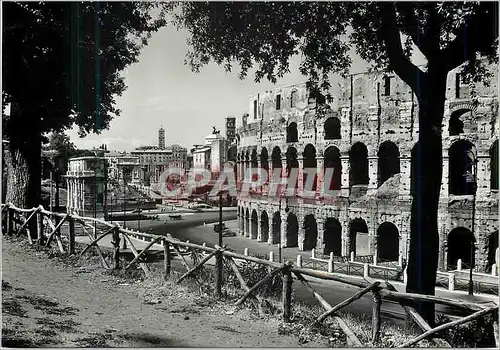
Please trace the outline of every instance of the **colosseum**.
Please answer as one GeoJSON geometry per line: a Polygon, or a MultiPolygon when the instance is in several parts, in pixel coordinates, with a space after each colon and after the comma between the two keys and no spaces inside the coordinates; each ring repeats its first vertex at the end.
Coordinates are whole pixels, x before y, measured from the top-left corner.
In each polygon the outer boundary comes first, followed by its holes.
{"type": "MultiPolygon", "coordinates": [[[[419,133],[418,105],[411,89],[394,74],[375,72],[352,75],[343,80],[336,107],[329,106],[321,95],[310,93],[305,83],[283,87],[255,95],[250,101],[250,111],[244,115],[237,131],[237,171],[239,180],[243,180],[243,174],[256,168],[265,169],[272,177],[278,171],[286,177],[290,170],[298,167],[297,196],[269,195],[269,182],[253,191],[238,195],[239,234],[272,245],[281,241],[282,247],[296,247],[303,252],[314,248],[318,254],[341,256],[374,256],[379,261],[405,261],[409,250],[410,210],[414,185],[411,178],[415,168],[413,160],[419,133]],[[313,191],[324,187],[337,191],[335,197],[322,196],[319,190],[312,196],[305,196],[303,188],[308,178],[302,169],[309,169],[316,168],[313,191]],[[333,168],[332,182],[327,186],[323,184],[324,168],[333,168]]],[[[458,69],[449,73],[448,80],[445,113],[442,126],[443,144],[443,178],[441,186],[438,219],[440,249],[439,270],[453,269],[460,258],[466,267],[473,260],[478,271],[487,272],[498,259],[498,198],[497,73],[494,68],[489,83],[464,84],[458,69]]]]}

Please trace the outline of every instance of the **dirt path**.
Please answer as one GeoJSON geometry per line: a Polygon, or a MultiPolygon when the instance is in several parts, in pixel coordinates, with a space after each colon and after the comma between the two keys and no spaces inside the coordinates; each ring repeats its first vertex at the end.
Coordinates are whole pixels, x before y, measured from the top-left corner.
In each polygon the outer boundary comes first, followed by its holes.
{"type": "MultiPolygon", "coordinates": [[[[13,241],[4,237],[2,241],[2,298],[3,320],[2,346],[11,347],[48,347],[52,346],[73,347],[269,347],[295,347],[300,346],[295,336],[278,334],[278,319],[259,319],[243,309],[231,315],[227,312],[232,306],[222,303],[209,303],[201,297],[188,292],[186,288],[166,284],[162,281],[152,281],[131,283],[114,276],[67,265],[55,259],[48,259],[46,254],[29,248],[24,241],[13,241]],[[148,300],[151,289],[155,291],[155,301],[148,300]]],[[[308,347],[326,346],[317,342],[306,343],[308,347]]]]}

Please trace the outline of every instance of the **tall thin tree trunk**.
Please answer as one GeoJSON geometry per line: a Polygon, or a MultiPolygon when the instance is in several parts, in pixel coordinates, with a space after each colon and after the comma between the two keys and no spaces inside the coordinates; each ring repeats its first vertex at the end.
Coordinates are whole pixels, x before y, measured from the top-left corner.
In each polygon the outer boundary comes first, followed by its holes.
{"type": "MultiPolygon", "coordinates": [[[[436,272],[438,265],[439,240],[438,227],[438,209],[442,176],[442,147],[441,124],[443,119],[446,81],[446,73],[439,72],[432,75],[432,86],[422,86],[421,90],[416,93],[419,99],[419,139],[413,159],[416,179],[416,188],[412,194],[410,250],[407,274],[408,274],[407,292],[411,292],[430,295],[435,293],[436,272]]],[[[435,308],[433,303],[415,303],[416,309],[431,326],[435,323],[435,308]]]]}
{"type": "MultiPolygon", "coordinates": [[[[39,131],[40,117],[36,118],[28,118],[13,109],[13,113],[8,121],[8,143],[5,157],[7,176],[6,203],[12,202],[16,206],[22,208],[31,208],[40,205],[41,201],[41,135],[39,131]]],[[[36,226],[30,227],[32,235],[36,236],[36,226]]]]}

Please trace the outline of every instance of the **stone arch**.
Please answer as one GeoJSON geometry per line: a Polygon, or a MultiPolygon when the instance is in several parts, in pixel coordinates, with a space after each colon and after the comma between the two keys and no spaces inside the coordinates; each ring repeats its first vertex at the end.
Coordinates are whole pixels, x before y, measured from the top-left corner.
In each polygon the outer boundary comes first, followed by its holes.
{"type": "Polygon", "coordinates": [[[283,171],[282,166],[282,160],[281,149],[277,146],[276,145],[273,149],[271,156],[273,173],[273,177],[278,175],[281,176],[283,171]]]}
{"type": "Polygon", "coordinates": [[[380,145],[378,153],[378,186],[380,187],[383,183],[396,174],[400,173],[399,149],[396,144],[390,141],[385,141],[380,145]]]}
{"type": "Polygon", "coordinates": [[[474,113],[469,109],[465,109],[461,108],[452,112],[450,116],[448,130],[450,136],[456,136],[465,133],[477,132],[477,123],[473,122],[474,113]]]}
{"type": "Polygon", "coordinates": [[[317,228],[317,223],[315,218],[314,215],[310,214],[305,216],[303,226],[304,224],[304,233],[303,250],[306,251],[313,250],[311,249],[316,248],[317,242],[318,233],[317,228]]]}
{"type": "Polygon", "coordinates": [[[398,261],[399,255],[399,232],[397,228],[393,223],[389,222],[384,222],[378,227],[377,232],[377,246],[378,258],[382,261],[398,261]]]}
{"type": "Polygon", "coordinates": [[[286,135],[286,142],[289,143],[294,142],[298,142],[298,134],[297,123],[293,122],[288,125],[286,135]]]}
{"type": "Polygon", "coordinates": [[[350,186],[359,185],[368,185],[369,183],[368,151],[367,148],[364,144],[360,142],[356,142],[351,148],[349,152],[349,160],[351,168],[350,173],[350,186]]]}
{"type": "Polygon", "coordinates": [[[487,243],[487,272],[491,272],[491,269],[492,265],[496,263],[496,256],[499,246],[499,232],[497,229],[496,231],[492,233],[488,236],[487,243]]]}
{"type": "Polygon", "coordinates": [[[304,171],[303,174],[303,178],[304,190],[309,190],[316,191],[317,176],[316,174],[317,164],[316,155],[316,151],[315,147],[311,144],[307,144],[304,149],[303,156],[304,157],[303,164],[303,169],[309,169],[310,173],[314,168],[314,176],[312,186],[307,187],[308,173],[304,171]]]}
{"type": "Polygon", "coordinates": [[[490,148],[489,152],[490,160],[490,189],[493,190],[498,190],[499,188],[499,173],[498,164],[499,160],[498,155],[498,146],[499,142],[497,138],[494,142],[490,148]]]}
{"type": "Polygon", "coordinates": [[[368,234],[368,227],[365,221],[361,218],[356,218],[350,222],[349,227],[349,248],[348,253],[354,252],[356,256],[359,255],[359,252],[363,251],[362,247],[358,246],[357,239],[358,233],[368,234]]]}
{"type": "Polygon", "coordinates": [[[260,158],[261,168],[266,169],[264,170],[269,171],[269,157],[268,152],[266,147],[263,147],[260,154],[260,158]]]}
{"type": "Polygon", "coordinates": [[[325,182],[325,189],[327,185],[329,190],[341,190],[342,165],[340,157],[340,152],[338,148],[334,146],[330,146],[325,150],[324,155],[324,160],[325,174],[324,178],[325,182]],[[328,179],[327,174],[332,172],[333,169],[333,176],[331,176],[330,184],[327,184],[328,179]]]}
{"type": "Polygon", "coordinates": [[[249,230],[250,222],[250,215],[248,207],[247,207],[245,211],[245,233],[244,231],[245,236],[249,235],[250,234],[249,230]]]}
{"type": "Polygon", "coordinates": [[[341,125],[340,120],[336,117],[330,117],[325,121],[324,126],[324,139],[326,140],[330,140],[341,139],[341,125]]]}
{"type": "Polygon", "coordinates": [[[299,227],[297,218],[295,214],[291,213],[289,213],[287,217],[287,228],[286,232],[287,238],[287,247],[298,247],[298,231],[299,227]]]}
{"type": "Polygon", "coordinates": [[[254,209],[253,208],[251,219],[252,226],[251,229],[251,239],[257,239],[258,233],[258,215],[256,210],[254,209]]]}
{"type": "Polygon", "coordinates": [[[324,239],[323,237],[324,245],[324,255],[329,255],[332,251],[335,256],[341,256],[342,252],[342,227],[340,223],[337,219],[333,218],[327,218],[324,225],[324,239]]]}
{"type": "MultiPolygon", "coordinates": [[[[299,165],[297,157],[297,149],[293,147],[288,147],[286,154],[287,178],[290,178],[292,171],[292,169],[298,169],[294,171],[298,171],[299,167],[299,165]]],[[[298,177],[294,187],[296,190],[298,182],[298,177]]]]}
{"type": "MultiPolygon", "coordinates": [[[[458,227],[449,232],[447,239],[447,263],[448,269],[456,269],[458,259],[461,259],[463,264],[467,267],[471,265],[471,244],[474,244],[476,240],[472,233],[469,229],[462,227],[458,227]]],[[[475,254],[475,248],[472,255],[472,262],[474,266],[475,254]]]]}
{"type": "Polygon", "coordinates": [[[281,239],[281,216],[280,212],[276,212],[273,214],[272,233],[272,244],[278,244],[281,239]]]}
{"type": "Polygon", "coordinates": [[[449,175],[448,179],[449,183],[449,194],[456,195],[473,195],[476,189],[476,181],[474,171],[474,164],[477,158],[476,154],[476,150],[474,146],[471,142],[464,140],[458,140],[451,145],[448,152],[449,158],[449,175]]]}
{"type": "Polygon", "coordinates": [[[297,107],[298,95],[298,91],[296,90],[292,90],[290,96],[290,106],[291,108],[295,108],[297,107]]]}
{"type": "Polygon", "coordinates": [[[269,218],[267,213],[264,209],[261,214],[261,241],[266,242],[268,241],[269,235],[269,218]]]}

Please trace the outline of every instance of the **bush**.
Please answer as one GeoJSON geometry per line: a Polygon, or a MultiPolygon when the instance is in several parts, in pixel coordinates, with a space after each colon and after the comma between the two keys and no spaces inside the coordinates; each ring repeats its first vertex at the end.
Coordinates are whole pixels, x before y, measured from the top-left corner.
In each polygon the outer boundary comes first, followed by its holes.
{"type": "MultiPolygon", "coordinates": [[[[465,347],[469,348],[478,347],[495,347],[494,334],[492,324],[496,317],[490,314],[462,325],[453,327],[447,330],[437,333],[437,336],[441,337],[448,341],[452,347],[465,347]]],[[[451,320],[448,316],[441,314],[436,314],[436,327],[443,324],[450,322],[451,320]]]]}

